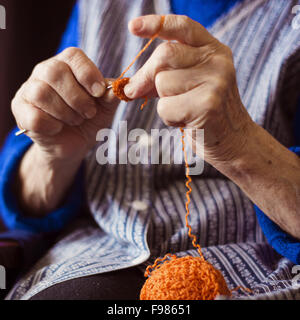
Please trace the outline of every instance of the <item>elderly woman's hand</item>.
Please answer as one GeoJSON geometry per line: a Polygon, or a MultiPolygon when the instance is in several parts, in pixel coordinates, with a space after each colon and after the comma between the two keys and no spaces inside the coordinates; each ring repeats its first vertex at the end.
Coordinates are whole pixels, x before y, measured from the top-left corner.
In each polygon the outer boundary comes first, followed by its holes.
{"type": "Polygon", "coordinates": [[[44,215],[53,210],[60,204],[73,181],[77,171],[87,153],[95,144],[98,130],[110,126],[119,100],[115,98],[111,90],[106,90],[108,80],[104,79],[101,73],[91,60],[78,48],[69,48],[58,55],[37,65],[27,82],[20,88],[12,102],[12,110],[19,127],[27,130],[27,134],[34,142],[21,161],[15,183],[20,205],[29,216],[37,216],[44,215]]]}
{"type": "Polygon", "coordinates": [[[76,158],[82,159],[86,153],[96,142],[96,134],[99,129],[108,127],[112,121],[118,102],[111,92],[106,91],[107,84],[101,73],[93,62],[79,48],[68,48],[56,56],[37,65],[29,79],[25,82],[16,95],[12,102],[12,110],[18,126],[27,130],[27,134],[33,139],[36,148],[38,146],[52,158],[70,160],[76,158]]]}
{"type": "MultiPolygon", "coordinates": [[[[165,19],[165,23],[159,35],[160,38],[168,40],[178,40],[174,42],[165,42],[158,46],[146,64],[131,78],[130,82],[125,88],[126,95],[130,98],[136,98],[154,94],[160,97],[158,104],[158,113],[166,125],[175,126],[183,126],[188,128],[205,129],[205,158],[208,162],[232,160],[236,158],[246,144],[248,134],[253,123],[241,101],[236,82],[236,77],[231,50],[212,36],[198,23],[184,16],[168,15],[165,19]]],[[[152,15],[137,18],[130,22],[129,28],[132,33],[141,37],[149,37],[159,30],[160,16],[152,15]]]]}
{"type": "MultiPolygon", "coordinates": [[[[126,95],[130,98],[136,98],[154,94],[160,97],[158,104],[158,112],[163,121],[168,125],[205,129],[205,143],[200,148],[205,147],[205,160],[237,184],[249,197],[256,204],[274,221],[283,229],[300,240],[300,199],[299,195],[300,177],[300,161],[298,157],[282,145],[261,127],[254,123],[248,114],[241,101],[236,82],[236,76],[231,52],[229,48],[210,35],[201,25],[184,16],[168,15],[165,20],[165,24],[160,33],[160,38],[168,40],[177,40],[177,42],[167,42],[160,45],[142,68],[132,77],[130,82],[125,88],[126,95]]],[[[131,32],[141,37],[150,37],[158,31],[161,17],[152,15],[138,18],[132,21],[129,25],[131,32]]]]}

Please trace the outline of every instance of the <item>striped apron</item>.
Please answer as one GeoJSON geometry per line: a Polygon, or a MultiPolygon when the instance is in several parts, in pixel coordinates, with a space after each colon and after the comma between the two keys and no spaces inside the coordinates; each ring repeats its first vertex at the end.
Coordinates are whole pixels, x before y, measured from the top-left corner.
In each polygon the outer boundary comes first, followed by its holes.
{"type": "MultiPolygon", "coordinates": [[[[77,220],[70,224],[58,241],[34,267],[15,285],[6,299],[28,299],[37,293],[55,284],[71,279],[135,266],[139,266],[142,271],[158,257],[170,252],[182,256],[187,254],[198,256],[193,248],[185,223],[185,175],[184,164],[175,164],[174,157],[178,145],[174,144],[170,164],[152,164],[148,162],[133,164],[110,163],[99,165],[96,155],[101,142],[86,157],[86,192],[91,215],[77,220]]],[[[300,32],[292,27],[293,16],[292,9],[300,1],[286,0],[246,0],[236,5],[229,13],[222,16],[209,30],[214,36],[232,49],[237,73],[238,86],[242,100],[253,120],[263,127],[285,146],[291,146],[294,142],[292,124],[296,110],[300,78],[300,32]]],[[[267,242],[257,221],[253,205],[241,189],[205,162],[203,173],[193,176],[190,223],[193,231],[202,247],[205,258],[222,272],[229,287],[243,286],[253,289],[253,294],[238,292],[232,299],[300,299],[299,290],[293,280],[293,264],[275,252],[267,242]]],[[[169,1],[165,0],[81,0],[80,5],[80,25],[81,47],[106,77],[117,78],[147,41],[133,36],[128,31],[127,26],[129,19],[146,14],[167,14],[171,12],[169,1]]],[[[148,139],[152,129],[166,129],[156,112],[157,99],[152,99],[142,113],[138,111],[141,101],[121,102],[111,128],[117,133],[121,124],[126,124],[128,132],[137,128],[144,129],[148,139]]],[[[156,40],[149,50],[145,52],[129,72],[129,77],[143,65],[160,41],[156,40]]],[[[111,149],[117,154],[117,159],[126,157],[132,142],[128,142],[127,147],[111,149]]],[[[163,140],[160,150],[161,154],[167,148],[163,140]]],[[[145,149],[152,143],[145,143],[145,149]]]]}

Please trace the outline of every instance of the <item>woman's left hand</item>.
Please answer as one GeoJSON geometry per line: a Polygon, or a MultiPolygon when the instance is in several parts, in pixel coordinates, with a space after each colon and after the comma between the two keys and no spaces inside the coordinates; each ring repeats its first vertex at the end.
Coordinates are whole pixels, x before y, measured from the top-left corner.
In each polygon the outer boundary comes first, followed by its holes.
{"type": "MultiPolygon", "coordinates": [[[[159,34],[160,39],[170,40],[159,45],[144,66],[131,78],[130,82],[125,88],[125,94],[130,98],[134,99],[142,97],[155,95],[160,97],[157,108],[158,114],[166,125],[198,129],[204,129],[205,137],[204,145],[205,149],[205,161],[212,163],[219,161],[229,161],[239,156],[247,142],[250,129],[253,123],[241,101],[237,86],[235,69],[230,48],[220,42],[215,38],[202,26],[198,23],[185,16],[167,15],[163,26],[159,34]]],[[[157,15],[151,15],[133,19],[129,25],[130,32],[138,36],[148,38],[158,31],[161,21],[161,17],[157,15]]]]}
{"type": "MultiPolygon", "coordinates": [[[[196,22],[184,16],[169,15],[165,18],[165,23],[160,33],[160,38],[168,40],[177,40],[177,42],[166,42],[160,45],[146,63],[131,79],[130,83],[125,89],[125,93],[131,98],[143,97],[154,93],[160,97],[158,104],[158,112],[163,121],[168,125],[200,129],[205,129],[204,146],[198,146],[205,149],[205,160],[238,185],[261,210],[280,227],[295,238],[300,240],[300,199],[299,195],[300,177],[300,161],[297,155],[291,152],[251,119],[241,101],[237,86],[236,75],[231,50],[208,33],[206,29],[196,22]]],[[[142,37],[150,37],[158,31],[161,17],[153,15],[138,18],[132,21],[129,26],[131,32],[142,37]]]]}

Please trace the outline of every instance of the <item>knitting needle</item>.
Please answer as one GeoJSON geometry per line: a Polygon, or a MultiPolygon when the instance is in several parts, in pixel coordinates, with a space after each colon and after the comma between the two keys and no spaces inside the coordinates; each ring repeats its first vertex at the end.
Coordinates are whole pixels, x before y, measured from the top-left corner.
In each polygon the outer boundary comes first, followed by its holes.
{"type": "Polygon", "coordinates": [[[27,130],[25,129],[21,129],[23,130],[19,130],[19,131],[15,133],[15,136],[19,136],[27,132],[27,130]]]}
{"type": "MultiPolygon", "coordinates": [[[[16,137],[20,136],[27,132],[27,130],[26,129],[22,129],[17,132],[15,134],[16,137]]],[[[110,85],[105,89],[108,90],[112,88],[114,86],[110,85]]]]}

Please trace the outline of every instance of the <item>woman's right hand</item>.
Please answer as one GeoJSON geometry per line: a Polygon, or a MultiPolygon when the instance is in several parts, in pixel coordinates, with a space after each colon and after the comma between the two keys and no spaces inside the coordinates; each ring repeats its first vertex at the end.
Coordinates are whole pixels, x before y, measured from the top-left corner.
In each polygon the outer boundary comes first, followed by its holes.
{"type": "Polygon", "coordinates": [[[26,215],[40,217],[54,210],[60,205],[68,192],[80,165],[88,152],[96,143],[96,135],[98,130],[110,126],[119,102],[111,90],[105,90],[111,80],[105,80],[99,70],[80,49],[69,48],[58,55],[37,65],[27,82],[20,88],[12,102],[12,110],[19,127],[27,130],[27,134],[34,142],[21,161],[15,183],[16,191],[20,206],[26,215]]]}
{"type": "Polygon", "coordinates": [[[20,88],[12,102],[12,111],[19,127],[27,130],[27,134],[35,143],[35,147],[39,149],[49,157],[55,159],[83,159],[86,154],[95,144],[97,131],[103,128],[110,126],[119,100],[115,98],[111,90],[105,90],[110,81],[104,79],[101,73],[93,62],[79,48],[68,48],[56,56],[37,65],[34,69],[30,77],[20,88]]]}

